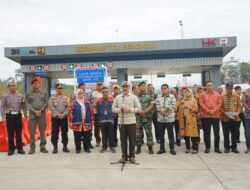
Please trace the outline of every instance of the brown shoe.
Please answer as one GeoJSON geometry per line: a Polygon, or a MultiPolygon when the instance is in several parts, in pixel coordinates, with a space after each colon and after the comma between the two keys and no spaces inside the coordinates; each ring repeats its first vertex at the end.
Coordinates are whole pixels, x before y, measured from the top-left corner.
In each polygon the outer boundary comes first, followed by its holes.
{"type": "Polygon", "coordinates": [[[98,143],[97,141],[95,147],[99,147],[100,145],[99,141],[98,143]]]}
{"type": "Polygon", "coordinates": [[[131,157],[129,160],[130,162],[134,164],[135,162],[136,164],[136,161],[134,157],[131,157]]]}
{"type": "Polygon", "coordinates": [[[118,162],[119,163],[125,163],[126,161],[126,159],[125,158],[121,158],[118,162]]]}

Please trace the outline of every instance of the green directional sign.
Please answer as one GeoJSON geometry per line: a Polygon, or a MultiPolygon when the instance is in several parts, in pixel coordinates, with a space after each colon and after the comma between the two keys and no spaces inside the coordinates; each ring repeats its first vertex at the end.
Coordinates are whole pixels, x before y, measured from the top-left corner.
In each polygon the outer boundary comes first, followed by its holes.
{"type": "Polygon", "coordinates": [[[69,64],[69,69],[74,69],[74,64],[72,63],[73,64],[69,64]]]}
{"type": "Polygon", "coordinates": [[[106,65],[106,63],[104,62],[100,62],[100,67],[105,67],[106,65]]]}
{"type": "Polygon", "coordinates": [[[44,68],[40,65],[37,65],[36,68],[36,70],[40,71],[44,68]]]}

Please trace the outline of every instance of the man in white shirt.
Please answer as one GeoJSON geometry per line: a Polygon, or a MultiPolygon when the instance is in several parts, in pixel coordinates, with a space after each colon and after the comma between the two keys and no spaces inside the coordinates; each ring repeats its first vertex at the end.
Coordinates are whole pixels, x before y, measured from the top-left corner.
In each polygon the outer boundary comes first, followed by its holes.
{"type": "Polygon", "coordinates": [[[122,91],[123,93],[115,97],[112,107],[113,112],[118,114],[118,123],[120,126],[121,145],[122,149],[122,157],[120,161],[119,162],[123,163],[127,161],[128,160],[133,163],[135,163],[135,152],[136,130],[136,120],[135,113],[137,113],[141,111],[141,106],[137,97],[136,96],[129,93],[129,89],[130,85],[127,81],[123,81],[122,84],[122,91]],[[128,155],[127,148],[128,146],[127,141],[127,137],[129,140],[129,153],[128,155]]]}
{"type": "Polygon", "coordinates": [[[168,133],[169,143],[170,152],[172,155],[176,155],[176,153],[174,149],[174,136],[173,127],[175,119],[174,108],[176,101],[174,95],[170,94],[169,91],[169,86],[166,84],[162,84],[164,85],[161,85],[162,96],[157,98],[156,101],[156,105],[158,117],[158,121],[160,132],[160,149],[157,153],[157,154],[161,154],[166,152],[165,149],[165,140],[164,138],[165,134],[165,130],[166,128],[168,133]]]}

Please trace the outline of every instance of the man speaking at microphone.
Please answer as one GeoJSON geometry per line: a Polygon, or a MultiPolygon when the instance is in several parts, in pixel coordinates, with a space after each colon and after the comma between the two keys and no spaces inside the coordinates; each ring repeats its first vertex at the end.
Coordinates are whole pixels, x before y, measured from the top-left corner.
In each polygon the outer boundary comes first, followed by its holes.
{"type": "Polygon", "coordinates": [[[122,151],[122,156],[121,160],[118,161],[122,163],[123,163],[127,161],[128,159],[131,163],[135,163],[135,152],[136,130],[136,120],[135,113],[137,113],[141,111],[141,106],[137,97],[129,93],[129,89],[130,85],[128,81],[123,81],[122,84],[122,91],[123,93],[115,97],[112,107],[113,112],[118,114],[118,122],[120,130],[121,145],[122,151]],[[128,145],[127,144],[127,137],[129,140],[129,153],[128,155],[127,149],[128,145]]]}

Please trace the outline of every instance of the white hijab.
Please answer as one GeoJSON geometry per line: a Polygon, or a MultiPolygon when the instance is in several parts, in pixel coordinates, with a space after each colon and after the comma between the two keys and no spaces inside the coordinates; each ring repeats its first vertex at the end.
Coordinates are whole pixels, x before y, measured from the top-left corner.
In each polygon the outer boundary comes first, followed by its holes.
{"type": "Polygon", "coordinates": [[[84,93],[82,89],[78,89],[76,92],[76,100],[81,106],[82,119],[85,119],[86,115],[86,110],[84,102],[84,96],[83,99],[79,99],[79,95],[78,94],[82,92],[83,93],[84,93]]]}

